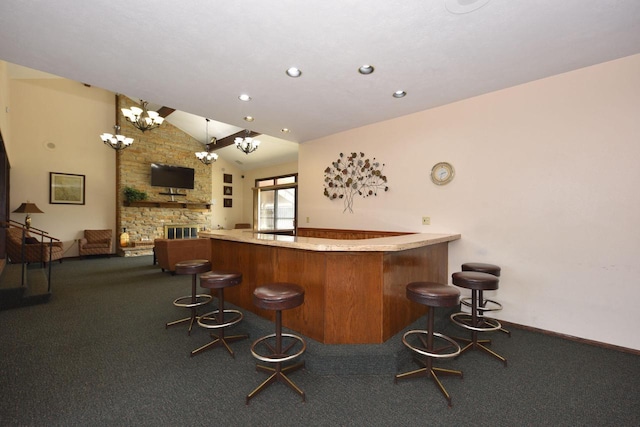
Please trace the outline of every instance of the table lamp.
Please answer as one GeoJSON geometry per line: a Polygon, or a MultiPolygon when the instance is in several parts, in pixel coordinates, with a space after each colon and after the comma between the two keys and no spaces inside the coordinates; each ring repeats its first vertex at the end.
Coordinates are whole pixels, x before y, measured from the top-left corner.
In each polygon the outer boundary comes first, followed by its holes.
{"type": "Polygon", "coordinates": [[[17,209],[12,212],[15,213],[26,213],[25,224],[27,229],[31,227],[31,220],[30,213],[45,213],[37,207],[35,203],[26,202],[21,204],[17,209]]]}

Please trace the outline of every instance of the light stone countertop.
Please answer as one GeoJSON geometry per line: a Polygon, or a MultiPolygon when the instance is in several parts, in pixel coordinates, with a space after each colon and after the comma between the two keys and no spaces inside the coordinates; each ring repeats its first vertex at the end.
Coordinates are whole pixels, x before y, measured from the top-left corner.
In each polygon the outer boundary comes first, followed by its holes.
{"type": "Polygon", "coordinates": [[[236,229],[234,230],[213,230],[201,231],[197,234],[201,237],[246,243],[315,251],[352,252],[389,252],[400,251],[461,239],[461,234],[419,233],[388,237],[352,240],[332,239],[305,237],[258,233],[251,230],[236,229]]]}

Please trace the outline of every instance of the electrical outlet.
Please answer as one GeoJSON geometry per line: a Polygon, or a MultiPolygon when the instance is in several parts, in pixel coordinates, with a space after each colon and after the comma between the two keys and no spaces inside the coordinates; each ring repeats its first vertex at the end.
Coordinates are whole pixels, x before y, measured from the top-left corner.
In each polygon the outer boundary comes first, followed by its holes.
{"type": "Polygon", "coordinates": [[[430,225],[430,217],[426,216],[423,216],[422,219],[422,224],[425,225],[430,225]]]}
{"type": "Polygon", "coordinates": [[[310,223],[310,217],[307,216],[306,219],[306,223],[310,223]]]}

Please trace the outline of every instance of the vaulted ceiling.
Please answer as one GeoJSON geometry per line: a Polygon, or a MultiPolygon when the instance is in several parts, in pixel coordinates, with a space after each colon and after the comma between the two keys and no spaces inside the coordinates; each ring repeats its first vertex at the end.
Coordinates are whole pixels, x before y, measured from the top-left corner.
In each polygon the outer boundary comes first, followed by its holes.
{"type": "Polygon", "coordinates": [[[145,2],[125,0],[78,2],[74,0],[5,0],[0,3],[0,59],[145,100],[202,118],[206,117],[231,127],[229,134],[247,127],[266,136],[297,143],[317,139],[334,133],[415,112],[609,60],[640,53],[640,0],[543,0],[529,1],[497,0],[283,0],[271,2],[260,0],[222,2],[207,0],[145,2]],[[357,69],[366,63],[375,66],[373,74],[361,75],[357,69]],[[303,70],[299,78],[291,78],[284,73],[291,66],[303,70]],[[407,96],[397,99],[391,95],[397,90],[406,90],[407,96]],[[237,98],[243,92],[252,98],[245,103],[237,98]],[[243,119],[247,115],[256,118],[250,124],[243,119]]]}

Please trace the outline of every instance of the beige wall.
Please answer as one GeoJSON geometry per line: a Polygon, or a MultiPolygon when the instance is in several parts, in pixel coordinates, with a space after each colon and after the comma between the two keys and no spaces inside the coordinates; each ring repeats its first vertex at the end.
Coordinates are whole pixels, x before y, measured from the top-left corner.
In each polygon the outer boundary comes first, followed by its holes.
{"type": "Polygon", "coordinates": [[[638,278],[640,274],[640,200],[638,187],[640,178],[640,54],[526,84],[427,111],[352,130],[300,145],[299,155],[300,181],[300,218],[310,217],[310,226],[363,229],[462,233],[462,239],[450,245],[450,273],[460,270],[460,263],[471,261],[495,263],[504,268],[498,296],[505,308],[498,316],[522,324],[640,350],[640,336],[635,329],[640,322],[638,278]],[[344,151],[362,151],[386,164],[390,192],[354,202],[354,214],[342,213],[342,203],[323,197],[323,170],[344,151]],[[452,184],[440,187],[430,183],[430,168],[439,161],[451,161],[457,172],[452,184]],[[421,216],[431,216],[432,226],[421,226],[421,216]]]}
{"type": "Polygon", "coordinates": [[[9,80],[7,67],[7,63],[3,61],[0,61],[0,130],[9,157],[11,151],[10,142],[11,138],[10,134],[9,115],[10,106],[9,93],[9,80]]]}
{"type": "MultiPolygon", "coordinates": [[[[9,160],[11,164],[11,212],[26,200],[35,203],[45,213],[32,215],[34,227],[46,230],[54,237],[61,239],[65,246],[65,257],[78,256],[76,240],[82,236],[82,230],[89,228],[115,230],[115,152],[102,144],[97,131],[106,132],[114,127],[114,100],[111,92],[63,79],[13,79],[9,81],[10,93],[10,115],[11,131],[9,160]],[[86,175],[86,205],[49,204],[49,172],[55,172],[86,175]],[[48,142],[56,146],[52,149],[47,147],[48,142]]],[[[11,219],[24,222],[24,214],[11,214],[11,219]]]]}

